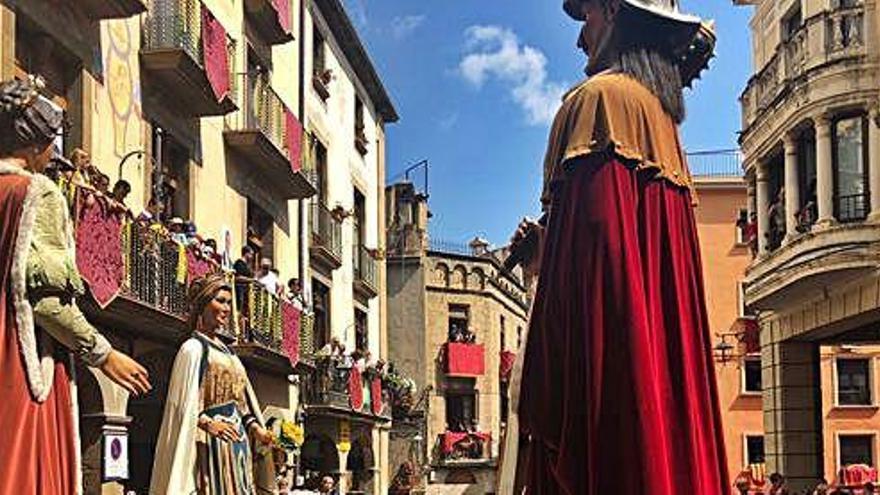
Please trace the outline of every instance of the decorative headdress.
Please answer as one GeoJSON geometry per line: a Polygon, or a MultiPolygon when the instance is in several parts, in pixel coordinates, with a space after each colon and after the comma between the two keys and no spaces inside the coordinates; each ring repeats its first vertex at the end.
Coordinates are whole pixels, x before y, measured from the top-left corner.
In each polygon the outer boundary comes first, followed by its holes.
{"type": "MultiPolygon", "coordinates": [[[[689,87],[694,79],[698,79],[701,72],[708,67],[708,62],[714,55],[714,50],[717,39],[712,22],[704,22],[698,17],[680,12],[677,0],[620,0],[621,8],[617,15],[627,22],[628,29],[638,32],[647,40],[671,54],[675,60],[684,84],[689,87]]],[[[563,9],[572,18],[579,21],[585,21],[581,6],[586,0],[564,0],[563,9]]]]}

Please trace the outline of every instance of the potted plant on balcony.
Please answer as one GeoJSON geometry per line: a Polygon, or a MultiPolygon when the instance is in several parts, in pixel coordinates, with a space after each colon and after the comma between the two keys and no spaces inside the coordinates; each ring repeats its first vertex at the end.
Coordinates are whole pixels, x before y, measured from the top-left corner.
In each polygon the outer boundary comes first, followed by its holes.
{"type": "Polygon", "coordinates": [[[313,76],[313,86],[316,91],[321,97],[324,100],[328,99],[330,95],[329,90],[329,85],[333,78],[332,70],[328,68],[324,68],[322,69],[316,69],[316,70],[313,76]]]}
{"type": "Polygon", "coordinates": [[[361,155],[365,155],[367,152],[368,140],[365,133],[365,128],[363,124],[357,124],[355,131],[355,139],[354,143],[355,147],[361,155]]]}

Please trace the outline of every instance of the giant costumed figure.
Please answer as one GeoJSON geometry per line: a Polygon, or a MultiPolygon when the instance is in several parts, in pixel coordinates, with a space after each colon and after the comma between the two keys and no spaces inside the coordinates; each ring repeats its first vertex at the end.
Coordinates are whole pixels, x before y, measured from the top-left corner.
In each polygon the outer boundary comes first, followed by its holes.
{"type": "Polygon", "coordinates": [[[583,23],[578,44],[588,55],[587,79],[566,94],[551,129],[545,164],[544,202],[547,225],[523,223],[514,238],[514,249],[531,244],[537,246],[526,267],[539,273],[526,346],[515,369],[511,401],[514,414],[508,427],[523,434],[508,434],[498,492],[507,494],[630,495],[717,495],[730,492],[693,208],[693,185],[677,131],[684,118],[683,91],[707,64],[716,42],[711,26],[679,11],[676,0],[565,0],[564,12],[583,23]],[[523,448],[513,447],[518,437],[529,440],[523,448]]]}
{"type": "Polygon", "coordinates": [[[145,369],[127,356],[113,349],[106,339],[85,319],[76,304],[76,298],[83,294],[84,286],[76,267],[69,214],[65,199],[57,185],[42,174],[54,154],[54,139],[62,131],[62,112],[40,93],[42,86],[37,78],[0,82],[0,402],[0,423],[3,433],[0,443],[0,495],[67,495],[81,493],[76,411],[71,378],[70,351],[90,366],[97,367],[109,378],[134,394],[145,393],[150,387],[145,369]]]}

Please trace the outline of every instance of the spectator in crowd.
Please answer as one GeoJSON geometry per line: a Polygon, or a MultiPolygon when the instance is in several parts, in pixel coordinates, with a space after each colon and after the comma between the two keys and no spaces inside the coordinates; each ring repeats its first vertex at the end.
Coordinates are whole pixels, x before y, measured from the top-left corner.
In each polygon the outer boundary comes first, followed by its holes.
{"type": "Polygon", "coordinates": [[[288,280],[287,286],[288,290],[287,298],[296,308],[302,312],[308,312],[309,310],[307,303],[303,294],[301,282],[298,278],[292,278],[288,280]]]}
{"type": "Polygon", "coordinates": [[[241,257],[233,263],[233,269],[238,277],[253,278],[254,274],[252,269],[255,253],[254,249],[246,245],[241,248],[241,257]]]}
{"type": "Polygon", "coordinates": [[[780,187],[775,199],[770,205],[768,209],[768,231],[766,234],[768,242],[768,249],[774,250],[780,246],[784,237],[786,228],[785,199],[785,194],[784,187],[780,187]]]}
{"type": "Polygon", "coordinates": [[[318,488],[318,492],[322,494],[333,494],[338,493],[336,490],[336,483],[333,477],[329,475],[324,475],[322,478],[318,488]]]}
{"type": "Polygon", "coordinates": [[[277,294],[279,281],[277,273],[273,268],[272,260],[268,258],[262,258],[260,265],[260,270],[258,274],[258,282],[269,292],[273,294],[277,294]]]}
{"type": "Polygon", "coordinates": [[[131,192],[131,185],[127,181],[120,179],[114,184],[111,196],[113,200],[114,200],[122,205],[126,205],[126,200],[128,196],[131,192]]]}
{"type": "Polygon", "coordinates": [[[162,206],[156,197],[151,197],[148,202],[144,211],[137,217],[137,221],[148,224],[159,223],[162,212],[162,206]]]}
{"type": "Polygon", "coordinates": [[[92,165],[89,153],[77,147],[71,152],[70,159],[75,169],[73,176],[73,181],[74,185],[88,187],[92,185],[98,173],[97,169],[92,165]]]}
{"type": "Polygon", "coordinates": [[[873,495],[877,492],[873,483],[869,481],[864,485],[863,490],[863,494],[866,495],[873,495]]]}
{"type": "Polygon", "coordinates": [[[171,235],[172,240],[176,243],[186,245],[187,243],[187,239],[183,220],[179,217],[172,217],[168,223],[168,229],[171,235]]]}
{"type": "Polygon", "coordinates": [[[812,493],[814,495],[828,495],[829,486],[827,480],[822,478],[815,488],[812,493]]]}
{"type": "Polygon", "coordinates": [[[783,476],[777,472],[773,472],[769,477],[770,485],[770,489],[767,495],[790,495],[789,491],[785,484],[785,480],[783,476]]]}
{"type": "Polygon", "coordinates": [[[758,234],[757,213],[753,211],[750,215],[749,220],[746,226],[746,239],[753,257],[757,255],[758,251],[758,234]]]}
{"type": "Polygon", "coordinates": [[[92,174],[93,178],[92,187],[103,195],[108,196],[110,193],[110,179],[108,175],[99,172],[92,174]]]}

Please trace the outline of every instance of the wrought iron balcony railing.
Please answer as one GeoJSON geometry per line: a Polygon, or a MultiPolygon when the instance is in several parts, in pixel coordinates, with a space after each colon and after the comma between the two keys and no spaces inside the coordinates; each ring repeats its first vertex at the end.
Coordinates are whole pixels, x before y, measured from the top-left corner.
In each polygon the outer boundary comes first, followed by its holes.
{"type": "Polygon", "coordinates": [[[241,95],[239,102],[239,111],[227,116],[227,123],[232,130],[241,131],[259,131],[275,148],[284,158],[289,160],[287,117],[287,108],[270,84],[268,74],[258,73],[241,73],[235,75],[234,84],[237,94],[241,95]]]}
{"type": "Polygon", "coordinates": [[[377,267],[378,263],[371,251],[364,246],[360,245],[353,245],[353,262],[355,282],[361,283],[367,286],[374,291],[378,288],[377,281],[377,267]]]}
{"type": "Polygon", "coordinates": [[[854,222],[864,220],[868,215],[870,208],[870,199],[868,194],[862,194],[848,195],[835,197],[835,201],[836,217],[839,222],[844,223],[854,222]]]}
{"type": "Polygon", "coordinates": [[[243,324],[242,340],[260,345],[281,354],[287,354],[283,348],[283,325],[281,307],[281,302],[277,296],[268,292],[265,287],[255,281],[250,281],[243,284],[237,284],[237,289],[245,290],[244,307],[240,308],[241,320],[243,324]]]}
{"type": "Polygon", "coordinates": [[[312,240],[312,247],[324,250],[338,261],[342,259],[342,245],[341,240],[342,234],[341,227],[341,223],[325,205],[319,201],[312,204],[311,226],[312,240]]]}

